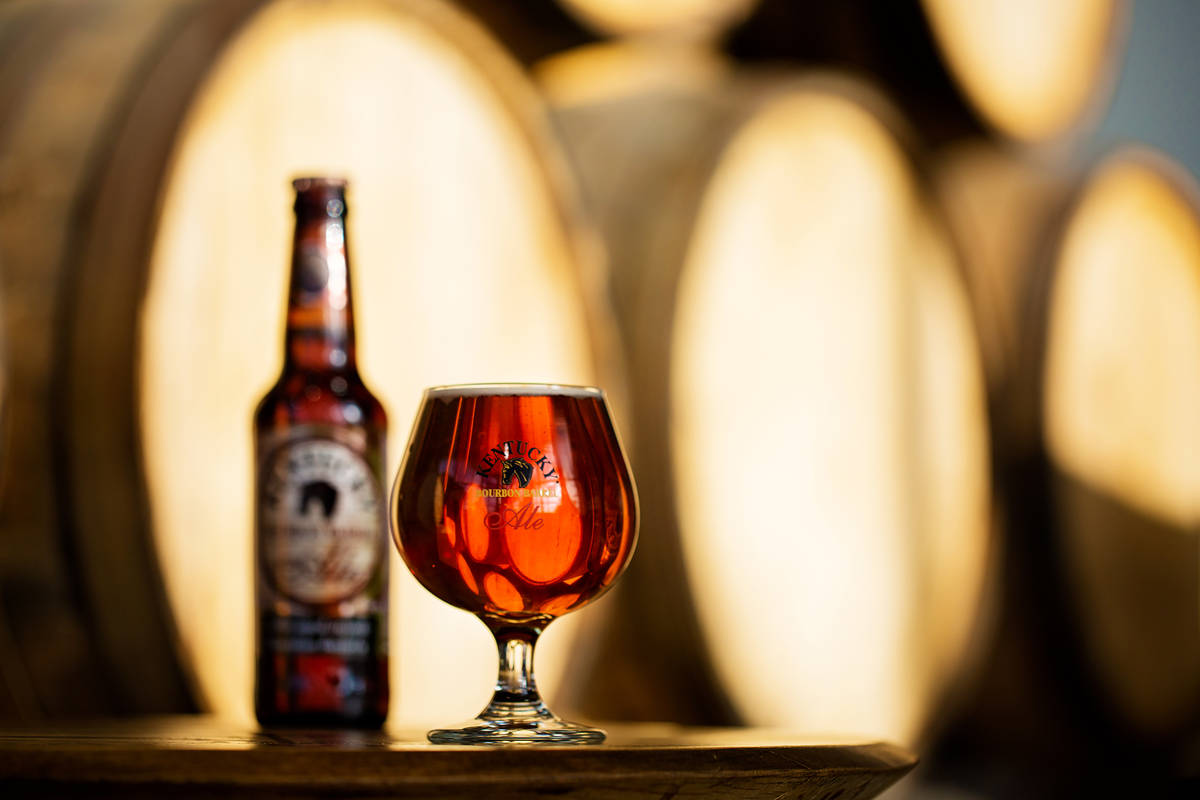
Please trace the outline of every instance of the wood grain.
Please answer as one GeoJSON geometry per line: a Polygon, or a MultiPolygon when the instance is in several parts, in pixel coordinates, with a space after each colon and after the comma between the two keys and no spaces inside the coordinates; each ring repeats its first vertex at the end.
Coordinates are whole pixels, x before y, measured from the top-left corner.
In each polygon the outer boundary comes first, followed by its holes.
{"type": "Polygon", "coordinates": [[[915,757],[890,744],[847,741],[823,744],[754,729],[691,729],[662,725],[631,726],[610,729],[610,744],[586,747],[446,747],[426,744],[422,732],[259,731],[229,726],[207,717],[169,717],[51,727],[0,730],[0,774],[8,797],[51,796],[198,797],[235,792],[240,797],[379,797],[500,798],[551,795],[575,798],[707,797],[848,800],[875,796],[912,768],[915,757]]]}

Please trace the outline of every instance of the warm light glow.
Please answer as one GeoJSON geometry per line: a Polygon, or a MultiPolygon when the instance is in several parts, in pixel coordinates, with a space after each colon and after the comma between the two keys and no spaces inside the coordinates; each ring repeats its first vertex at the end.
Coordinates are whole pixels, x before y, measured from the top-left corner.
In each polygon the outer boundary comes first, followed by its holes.
{"type": "Polygon", "coordinates": [[[685,549],[698,609],[723,683],[749,723],[854,732],[913,742],[921,732],[934,697],[959,663],[976,612],[985,558],[988,517],[988,463],[982,377],[965,297],[945,235],[930,220],[905,156],[882,124],[858,105],[831,93],[801,91],[779,98],[757,114],[728,147],[704,199],[680,288],[672,369],[673,453],[685,549]]]}
{"type": "Polygon", "coordinates": [[[946,232],[934,223],[934,218],[923,209],[914,211],[912,249],[901,268],[912,269],[912,296],[908,299],[914,351],[910,357],[913,424],[909,430],[914,439],[917,506],[912,539],[919,544],[920,564],[914,589],[921,597],[924,615],[916,624],[925,643],[915,655],[920,669],[926,670],[931,695],[952,686],[964,664],[964,656],[976,624],[989,554],[990,494],[989,449],[983,367],[970,305],[946,232]]]}
{"type": "Polygon", "coordinates": [[[708,48],[682,44],[636,40],[627,40],[595,44],[570,50],[542,61],[536,68],[536,77],[540,87],[552,105],[559,108],[599,103],[662,90],[695,90],[709,87],[727,75],[731,69],[728,62],[708,48]]]}
{"type": "Polygon", "coordinates": [[[563,5],[584,22],[600,31],[614,34],[677,33],[693,32],[700,35],[715,35],[728,26],[744,18],[756,4],[757,0],[624,0],[560,0],[563,5]]]}
{"type": "Polygon", "coordinates": [[[1200,216],[1189,198],[1178,189],[1179,171],[1158,161],[1137,157],[1113,160],[1092,179],[1066,230],[1051,298],[1045,370],[1045,433],[1054,461],[1076,477],[1151,516],[1183,526],[1200,524],[1200,216]]]}
{"type": "Polygon", "coordinates": [[[1062,134],[1090,110],[1092,103],[1108,89],[1111,55],[1122,34],[1123,0],[922,0],[934,34],[955,77],[971,101],[991,123],[1005,133],[1020,139],[1042,139],[1062,134]]]}
{"type": "MultiPolygon", "coordinates": [[[[362,372],[390,412],[389,483],[401,457],[423,386],[474,381],[596,382],[577,273],[587,250],[569,226],[546,165],[555,168],[539,106],[518,72],[478,31],[440,4],[365,0],[325,3],[279,0],[254,17],[215,66],[184,125],[165,193],[144,311],[140,374],[146,467],[158,552],[184,649],[211,708],[244,719],[252,713],[252,410],[280,369],[292,219],[288,180],[300,174],[334,174],[351,180],[349,236],[362,372]]],[[[442,604],[419,587],[392,553],[393,720],[448,722],[471,716],[484,704],[497,662],[490,636],[475,618],[442,604]]],[[[552,692],[566,654],[565,622],[558,622],[539,651],[538,676],[552,692]]]]}
{"type": "Polygon", "coordinates": [[[1045,438],[1056,473],[1055,494],[1059,542],[1089,660],[1114,706],[1134,729],[1161,740],[1190,728],[1200,696],[1200,404],[1200,213],[1195,186],[1181,169],[1157,155],[1136,151],[1112,156],[1086,184],[1064,231],[1048,306],[1043,405],[1045,438]]]}

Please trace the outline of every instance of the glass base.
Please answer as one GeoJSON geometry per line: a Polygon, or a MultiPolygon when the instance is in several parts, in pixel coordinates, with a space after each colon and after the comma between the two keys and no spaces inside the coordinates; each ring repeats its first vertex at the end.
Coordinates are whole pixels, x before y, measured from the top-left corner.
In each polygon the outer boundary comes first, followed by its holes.
{"type": "Polygon", "coordinates": [[[602,743],[606,736],[603,730],[559,719],[550,713],[543,704],[511,703],[493,703],[479,717],[461,727],[449,729],[436,729],[428,732],[428,741],[437,744],[548,745],[581,745],[602,743]]]}

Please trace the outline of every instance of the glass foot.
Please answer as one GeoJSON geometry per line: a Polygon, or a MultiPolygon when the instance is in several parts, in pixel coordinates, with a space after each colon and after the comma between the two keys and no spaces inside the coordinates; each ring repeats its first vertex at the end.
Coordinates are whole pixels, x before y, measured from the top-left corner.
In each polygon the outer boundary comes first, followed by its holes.
{"type": "Polygon", "coordinates": [[[605,739],[605,731],[559,719],[539,704],[533,707],[524,703],[492,703],[481,716],[458,728],[431,730],[427,735],[430,742],[437,744],[491,744],[495,745],[526,744],[554,744],[558,745],[601,744],[605,739]]]}

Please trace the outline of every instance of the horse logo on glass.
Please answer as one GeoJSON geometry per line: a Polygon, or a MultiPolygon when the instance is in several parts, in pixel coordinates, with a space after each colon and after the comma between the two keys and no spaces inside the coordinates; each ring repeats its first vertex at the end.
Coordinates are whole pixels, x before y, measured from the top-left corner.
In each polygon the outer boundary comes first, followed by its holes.
{"type": "Polygon", "coordinates": [[[477,465],[476,474],[485,479],[498,475],[500,486],[509,488],[479,488],[483,495],[491,497],[530,496],[551,497],[558,496],[559,475],[547,452],[525,441],[513,439],[499,443],[484,453],[477,465]],[[540,486],[529,488],[536,475],[539,479],[540,486]]]}
{"type": "Polygon", "coordinates": [[[523,458],[518,456],[504,460],[501,467],[501,485],[508,486],[511,482],[515,476],[521,489],[527,487],[533,475],[533,466],[523,458]]]}

